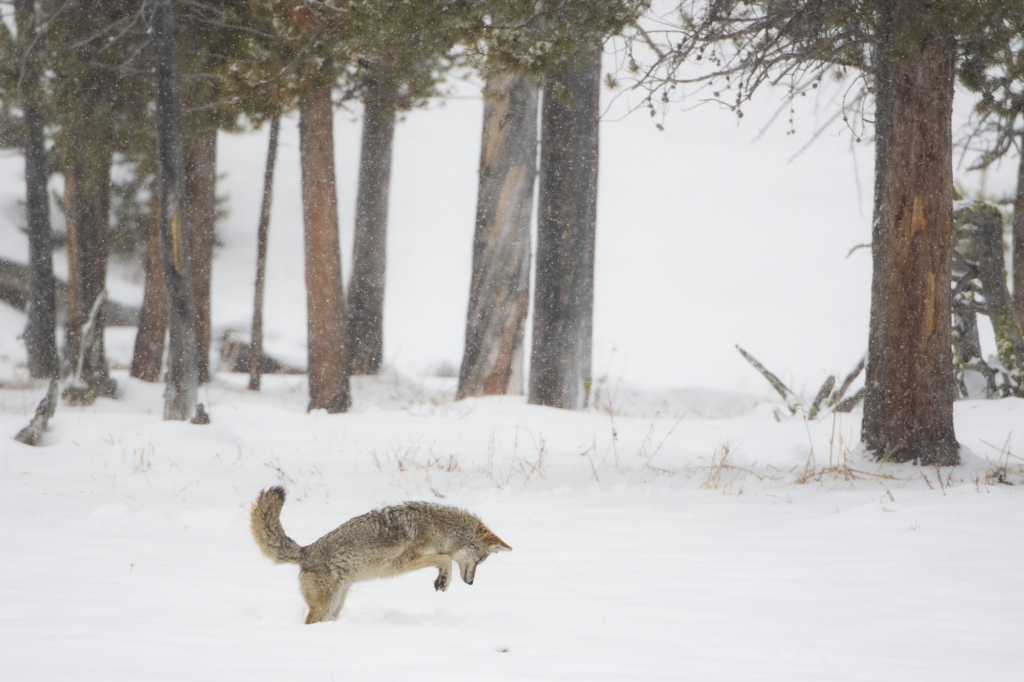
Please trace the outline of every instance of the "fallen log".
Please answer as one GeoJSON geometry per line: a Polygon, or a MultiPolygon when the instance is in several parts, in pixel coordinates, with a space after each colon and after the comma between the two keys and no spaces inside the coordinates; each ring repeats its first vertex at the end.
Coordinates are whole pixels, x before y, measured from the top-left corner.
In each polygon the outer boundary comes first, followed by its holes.
{"type": "MultiPolygon", "coordinates": [[[[250,374],[250,358],[252,354],[251,344],[241,341],[225,338],[222,342],[221,349],[219,371],[250,374]]],[[[303,374],[305,370],[293,367],[281,362],[262,352],[262,358],[260,374],[303,374]]]]}
{"type": "Polygon", "coordinates": [[[799,396],[785,385],[778,377],[768,370],[750,354],[736,344],[735,346],[738,351],[772,386],[780,395],[786,403],[786,405],[791,414],[795,414],[800,404],[799,396]]]}
{"type": "Polygon", "coordinates": [[[814,419],[817,415],[821,407],[822,403],[831,393],[835,384],[835,375],[830,375],[825,381],[814,398],[808,416],[809,419],[814,419]]]}
{"type": "MultiPolygon", "coordinates": [[[[29,266],[4,258],[0,257],[0,300],[9,304],[23,311],[27,310],[29,299],[29,266]]],[[[116,327],[137,326],[139,318],[139,308],[107,300],[101,312],[103,326],[116,327]]],[[[68,283],[55,277],[57,310],[59,317],[66,317],[68,294],[68,283]]]]}
{"type": "Polygon", "coordinates": [[[53,416],[56,407],[59,383],[57,379],[52,379],[46,394],[38,405],[34,416],[28,425],[15,436],[15,440],[30,446],[37,446],[43,434],[47,429],[49,419],[53,416]]]}

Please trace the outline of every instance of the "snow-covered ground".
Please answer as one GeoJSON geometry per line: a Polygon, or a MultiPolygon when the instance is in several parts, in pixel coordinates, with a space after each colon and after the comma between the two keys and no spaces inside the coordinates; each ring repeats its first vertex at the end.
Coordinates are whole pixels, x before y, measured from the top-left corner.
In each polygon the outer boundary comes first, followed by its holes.
{"type": "Polygon", "coordinates": [[[244,391],[244,376],[220,375],[203,393],[214,423],[202,426],[160,422],[161,388],[117,376],[125,392],[123,401],[100,400],[91,408],[60,407],[40,449],[9,441],[31,413],[44,387],[0,390],[3,474],[0,478],[0,654],[6,680],[266,679],[407,679],[1018,680],[1024,661],[1024,534],[1024,497],[1023,478],[1014,453],[1024,453],[1024,400],[957,403],[957,432],[966,449],[964,466],[940,471],[871,463],[855,450],[858,414],[775,420],[773,403],[725,392],[683,391],[671,396],[675,412],[641,415],[643,408],[569,413],[502,397],[452,403],[452,380],[410,378],[391,372],[380,379],[355,381],[355,409],[347,415],[306,414],[303,377],[268,377],[261,395],[244,391]],[[434,592],[431,570],[355,587],[337,622],[306,626],[294,566],[275,566],[258,552],[248,529],[248,507],[259,489],[280,482],[290,490],[282,524],[304,545],[347,519],[379,505],[409,499],[429,499],[471,508],[515,550],[484,563],[472,588],[456,580],[447,594],[434,592]]]}
{"type": "MultiPolygon", "coordinates": [[[[644,115],[621,118],[629,96],[610,104],[602,129],[594,363],[601,408],[575,413],[525,405],[522,397],[452,402],[453,380],[432,376],[437,367],[459,365],[468,289],[482,102],[468,86],[460,98],[408,115],[397,131],[388,251],[384,377],[354,380],[355,408],[348,415],[307,414],[304,377],[267,377],[260,395],[244,391],[244,377],[220,373],[202,395],[214,422],[206,427],[161,422],[161,388],[116,375],[124,396],[85,408],[60,406],[39,449],[13,442],[46,386],[25,379],[22,314],[0,303],[0,675],[4,680],[279,679],[457,679],[1018,680],[1024,667],[1024,475],[1024,401],[959,402],[955,416],[965,464],[941,471],[873,463],[858,450],[859,413],[776,420],[777,398],[732,347],[739,342],[806,397],[828,374],[850,370],[866,347],[871,258],[849,248],[869,240],[871,149],[849,155],[847,138],[831,132],[789,164],[816,127],[813,108],[798,109],[796,136],[776,127],[751,144],[777,102],[750,107],[741,127],[730,114],[706,107],[673,114],[662,133],[644,115]],[[337,622],[305,627],[294,566],[274,566],[258,552],[248,531],[248,507],[258,490],[278,482],[290,489],[283,525],[302,544],[378,505],[420,497],[468,507],[515,549],[482,565],[472,588],[458,581],[444,594],[434,592],[429,571],[356,587],[337,622]]],[[[217,332],[248,330],[265,132],[220,136],[221,191],[231,196],[214,267],[213,314],[217,332]]],[[[266,317],[268,350],[288,363],[305,364],[305,318],[296,120],[284,121],[271,231],[266,317]]],[[[359,134],[353,115],[338,113],[336,131],[344,271],[349,268],[359,134]]],[[[0,255],[25,261],[28,242],[16,228],[15,203],[23,191],[21,159],[0,157],[0,255]]],[[[142,296],[139,272],[114,263],[108,282],[113,299],[138,304],[142,296]]],[[[105,340],[114,367],[129,363],[135,330],[109,329],[105,340]]],[[[960,175],[959,182],[1002,195],[1010,185],[996,172],[984,179],[960,175]]]]}

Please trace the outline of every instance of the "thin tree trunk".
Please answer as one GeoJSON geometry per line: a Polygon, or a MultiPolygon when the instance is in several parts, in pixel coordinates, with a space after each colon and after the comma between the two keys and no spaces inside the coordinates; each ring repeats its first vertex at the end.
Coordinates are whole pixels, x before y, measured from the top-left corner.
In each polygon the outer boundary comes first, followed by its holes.
{"type": "Polygon", "coordinates": [[[960,460],[953,422],[954,379],[951,348],[952,194],[951,122],[956,44],[949,27],[944,25],[939,10],[927,7],[922,0],[888,3],[884,16],[887,34],[876,57],[876,175],[872,249],[873,257],[873,281],[862,441],[880,460],[951,466],[960,460]],[[892,56],[898,40],[900,59],[892,56]]]}
{"type": "Polygon", "coordinates": [[[160,244],[168,304],[169,332],[167,385],[164,414],[164,420],[188,420],[194,412],[197,398],[198,378],[196,363],[196,338],[192,291],[190,217],[185,209],[185,174],[181,111],[175,60],[173,0],[157,0],[154,8],[153,33],[156,80],[158,159],[157,181],[159,198],[160,244]]]}
{"type": "MultiPolygon", "coordinates": [[[[1024,398],[1024,334],[1013,307],[1013,302],[1006,284],[1006,272],[1003,239],[1003,215],[995,206],[988,204],[976,204],[954,212],[954,225],[961,227],[955,234],[959,244],[965,238],[971,239],[975,244],[971,259],[977,263],[977,278],[981,282],[986,311],[994,331],[997,353],[1000,361],[1010,381],[1009,389],[1013,394],[1024,398]],[[962,229],[969,225],[971,229],[962,229]]],[[[975,357],[981,358],[980,344],[972,349],[975,357]]],[[[977,338],[976,326],[973,334],[977,338]]]]}
{"type": "Polygon", "coordinates": [[[193,302],[195,321],[197,374],[200,383],[207,383],[210,379],[209,361],[211,337],[211,282],[213,249],[215,240],[216,192],[217,130],[213,125],[197,125],[193,129],[190,143],[186,145],[185,172],[185,205],[188,213],[191,236],[193,302]]]}
{"type": "Polygon", "coordinates": [[[542,108],[542,138],[539,195],[537,260],[535,282],[534,317],[529,389],[529,403],[579,410],[586,406],[591,383],[592,319],[599,134],[600,47],[580,50],[574,65],[564,71],[549,73],[545,83],[542,108]]]}
{"type": "Polygon", "coordinates": [[[160,236],[159,199],[154,185],[150,203],[151,219],[151,230],[148,246],[143,301],[134,349],[130,375],[148,382],[159,382],[161,373],[167,325],[167,296],[160,250],[160,236]]]}
{"type": "Polygon", "coordinates": [[[107,267],[110,202],[110,175],[112,164],[112,133],[109,105],[103,101],[101,92],[90,92],[93,107],[90,117],[69,118],[62,125],[62,155],[64,166],[69,282],[68,313],[65,330],[65,354],[66,372],[77,369],[80,354],[85,353],[82,363],[82,378],[94,396],[113,395],[117,385],[110,377],[105,357],[102,318],[97,320],[96,347],[92,349],[82,348],[82,331],[96,300],[105,288],[107,267]]]}
{"type": "Polygon", "coordinates": [[[300,149],[305,252],[305,276],[307,293],[308,369],[310,399],[308,409],[325,409],[330,413],[344,412],[351,404],[345,349],[345,305],[342,280],[334,159],[333,114],[329,86],[311,89],[302,103],[300,110],[300,149]]]}
{"type": "Polygon", "coordinates": [[[1014,306],[1016,313],[1017,319],[1024,327],[1024,151],[1022,151],[1019,163],[1018,178],[1012,225],[1012,264],[1011,279],[1013,291],[1014,306]]]}
{"type": "Polygon", "coordinates": [[[271,122],[267,159],[265,170],[263,195],[258,229],[256,273],[253,315],[251,335],[248,390],[259,391],[260,387],[263,363],[257,360],[263,357],[263,310],[265,287],[265,277],[268,235],[273,192],[273,180],[276,163],[280,123],[280,116],[275,116],[271,122]]]}
{"type": "Polygon", "coordinates": [[[383,340],[382,325],[386,262],[386,233],[396,104],[394,90],[371,82],[364,97],[364,115],[354,237],[352,272],[347,302],[350,373],[357,375],[378,375],[382,362],[383,340]]]}
{"type": "Polygon", "coordinates": [[[26,133],[25,166],[29,245],[29,287],[28,322],[25,334],[30,375],[34,378],[53,378],[59,376],[60,368],[56,342],[56,307],[55,284],[52,261],[52,233],[49,214],[48,175],[45,166],[45,134],[43,113],[38,104],[39,72],[34,55],[26,54],[36,35],[35,0],[16,0],[15,7],[19,51],[23,56],[24,69],[21,79],[21,102],[26,133]]]}
{"type": "Polygon", "coordinates": [[[464,351],[456,397],[523,393],[523,339],[529,304],[530,231],[536,170],[538,93],[529,78],[521,74],[505,73],[488,80],[484,90],[484,114],[472,272],[464,351]]]}

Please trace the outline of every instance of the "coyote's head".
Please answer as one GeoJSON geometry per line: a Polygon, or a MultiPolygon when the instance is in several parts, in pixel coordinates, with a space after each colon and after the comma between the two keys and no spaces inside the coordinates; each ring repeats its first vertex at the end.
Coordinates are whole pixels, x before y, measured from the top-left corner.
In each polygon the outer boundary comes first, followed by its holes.
{"type": "Polygon", "coordinates": [[[492,553],[509,551],[513,549],[487,528],[481,525],[473,541],[460,548],[453,556],[454,560],[458,563],[463,581],[469,585],[473,584],[476,568],[482,562],[492,553]]]}

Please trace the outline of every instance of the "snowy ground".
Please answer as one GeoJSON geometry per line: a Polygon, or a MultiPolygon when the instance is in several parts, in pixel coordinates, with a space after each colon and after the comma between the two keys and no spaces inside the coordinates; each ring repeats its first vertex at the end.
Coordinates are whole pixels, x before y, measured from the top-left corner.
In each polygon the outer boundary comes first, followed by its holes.
{"type": "Polygon", "coordinates": [[[672,412],[642,414],[657,398],[621,404],[622,413],[568,413],[501,397],[452,403],[452,380],[414,379],[391,372],[379,380],[357,380],[354,411],[346,415],[306,414],[303,377],[269,377],[260,396],[243,391],[245,376],[221,374],[204,393],[214,423],[204,427],[160,422],[161,388],[118,376],[125,400],[101,400],[91,408],[60,407],[40,449],[9,440],[29,417],[44,386],[0,390],[0,543],[0,659],[9,680],[267,679],[405,679],[1018,680],[1024,659],[1024,541],[1024,497],[1021,474],[1018,455],[1024,452],[1024,401],[960,402],[955,416],[966,463],[950,471],[874,464],[852,449],[860,415],[775,421],[775,403],[727,392],[681,391],[660,397],[672,412]],[[435,593],[430,570],[355,587],[338,622],[305,626],[294,566],[275,566],[258,552],[248,529],[247,508],[259,489],[278,482],[290,489],[283,525],[301,544],[310,542],[348,518],[382,504],[419,497],[464,506],[479,514],[514,549],[483,564],[472,587],[456,581],[447,593],[435,593]]]}

